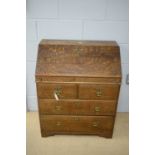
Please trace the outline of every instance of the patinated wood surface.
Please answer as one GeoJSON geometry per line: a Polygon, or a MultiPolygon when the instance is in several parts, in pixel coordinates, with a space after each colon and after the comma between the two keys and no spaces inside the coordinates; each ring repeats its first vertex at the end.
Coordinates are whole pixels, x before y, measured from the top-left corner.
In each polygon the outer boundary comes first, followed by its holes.
{"type": "Polygon", "coordinates": [[[103,84],[105,85],[101,84],[79,84],[79,99],[88,99],[103,100],[117,100],[118,96],[119,89],[119,85],[117,84],[103,84]]]}
{"type": "Polygon", "coordinates": [[[49,83],[51,84],[45,83],[39,83],[38,85],[37,83],[38,97],[40,98],[51,99],[49,98],[54,99],[54,95],[55,91],[57,91],[58,89],[59,93],[59,99],[73,99],[75,98],[76,100],[77,96],[77,85],[75,84],[63,84],[61,83],[57,84],[53,84],[49,83]]]}
{"type": "Polygon", "coordinates": [[[114,42],[110,43],[106,42],[102,42],[102,45],[98,46],[97,47],[97,43],[90,42],[92,43],[87,42],[87,44],[91,44],[89,46],[84,44],[84,42],[80,44],[73,42],[73,45],[71,44],[72,42],[65,41],[64,40],[63,45],[58,42],[54,42],[52,45],[52,40],[50,45],[50,43],[46,45],[46,44],[41,43],[39,47],[37,63],[36,75],[39,76],[43,75],[46,76],[79,76],[100,77],[120,77],[121,75],[119,46],[114,42]],[[113,46],[110,45],[112,44],[113,46]]]}
{"type": "Polygon", "coordinates": [[[41,134],[44,137],[56,134],[83,134],[104,136],[108,138],[112,137],[116,111],[121,81],[121,69],[120,52],[118,44],[114,41],[102,41],[58,40],[42,40],[39,45],[38,50],[38,54],[36,68],[36,75],[35,73],[37,92],[41,134]]]}
{"type": "Polygon", "coordinates": [[[57,115],[55,114],[62,115],[98,115],[110,115],[114,116],[115,115],[116,101],[111,100],[113,101],[107,100],[109,101],[91,100],[63,100],[57,101],[53,99],[41,99],[40,98],[39,103],[40,114],[45,115],[43,114],[48,114],[48,115],[52,114],[57,115]]]}
{"type": "Polygon", "coordinates": [[[101,135],[105,132],[110,133],[112,132],[114,122],[114,118],[110,116],[86,116],[88,117],[80,116],[76,116],[56,115],[42,115],[40,118],[41,123],[42,127],[42,132],[44,136],[51,134],[64,132],[67,133],[72,133],[76,132],[90,134],[97,134],[101,135]]]}

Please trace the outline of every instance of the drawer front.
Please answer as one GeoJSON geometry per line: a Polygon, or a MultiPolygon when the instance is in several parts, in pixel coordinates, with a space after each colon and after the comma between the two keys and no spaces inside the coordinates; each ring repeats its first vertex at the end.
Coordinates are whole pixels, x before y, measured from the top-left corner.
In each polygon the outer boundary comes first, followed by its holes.
{"type": "Polygon", "coordinates": [[[37,86],[37,93],[39,98],[42,99],[55,99],[55,95],[53,94],[56,94],[59,99],[73,99],[77,98],[77,86],[74,84],[59,84],[43,83],[38,83],[37,86]]]}
{"type": "Polygon", "coordinates": [[[102,100],[117,100],[119,92],[119,90],[120,86],[116,84],[103,84],[105,85],[101,84],[80,84],[79,87],[79,99],[92,99],[99,100],[97,99],[102,100]]]}
{"type": "Polygon", "coordinates": [[[63,133],[65,132],[72,133],[76,132],[90,134],[102,134],[102,132],[111,132],[113,128],[114,120],[115,119],[111,116],[77,116],[53,115],[41,115],[40,117],[41,127],[42,133],[46,133],[47,135],[53,133],[63,133]]]}
{"type": "Polygon", "coordinates": [[[115,114],[116,104],[117,104],[116,101],[95,101],[81,100],[83,101],[75,100],[70,100],[64,101],[66,100],[60,101],[59,101],[48,99],[42,99],[40,100],[39,101],[39,108],[40,114],[51,114],[74,115],[113,115],[115,114]]]}

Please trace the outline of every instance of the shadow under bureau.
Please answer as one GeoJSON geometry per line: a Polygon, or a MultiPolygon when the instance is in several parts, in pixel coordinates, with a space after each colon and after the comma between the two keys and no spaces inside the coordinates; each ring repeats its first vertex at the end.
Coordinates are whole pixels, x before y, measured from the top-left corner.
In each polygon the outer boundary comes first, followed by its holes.
{"type": "Polygon", "coordinates": [[[44,137],[56,134],[78,134],[97,135],[109,138],[112,137],[115,119],[117,105],[121,81],[121,71],[120,52],[118,44],[114,41],[94,41],[48,40],[42,40],[39,45],[35,77],[36,79],[37,92],[41,134],[44,137]]]}

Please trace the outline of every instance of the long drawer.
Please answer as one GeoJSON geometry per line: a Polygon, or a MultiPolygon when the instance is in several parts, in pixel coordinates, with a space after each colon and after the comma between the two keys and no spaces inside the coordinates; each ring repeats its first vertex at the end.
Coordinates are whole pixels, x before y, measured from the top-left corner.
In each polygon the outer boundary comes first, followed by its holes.
{"type": "Polygon", "coordinates": [[[42,134],[43,136],[58,133],[71,133],[90,134],[95,134],[102,135],[106,134],[107,136],[111,134],[113,127],[114,122],[114,118],[111,116],[75,116],[57,115],[42,115],[41,114],[40,119],[42,134]]]}
{"type": "Polygon", "coordinates": [[[40,114],[49,114],[70,115],[113,115],[115,114],[116,102],[117,101],[111,101],[107,100],[101,101],[103,100],[60,100],[58,101],[50,99],[40,99],[39,102],[39,108],[40,114]]]}

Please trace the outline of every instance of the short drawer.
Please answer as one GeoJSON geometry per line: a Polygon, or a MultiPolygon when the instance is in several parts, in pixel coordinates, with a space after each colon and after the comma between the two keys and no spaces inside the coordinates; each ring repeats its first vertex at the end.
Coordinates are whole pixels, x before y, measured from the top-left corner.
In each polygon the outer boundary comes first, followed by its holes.
{"type": "Polygon", "coordinates": [[[71,133],[90,134],[97,134],[101,135],[104,133],[111,133],[112,129],[113,129],[114,119],[112,116],[76,116],[56,115],[41,115],[40,118],[41,127],[42,135],[48,135],[56,133],[71,133]]]}
{"type": "Polygon", "coordinates": [[[77,98],[77,86],[74,84],[60,84],[44,83],[38,83],[37,86],[37,93],[39,98],[42,99],[55,99],[55,95],[53,94],[56,94],[59,99],[73,99],[77,98]]]}
{"type": "Polygon", "coordinates": [[[116,105],[117,105],[116,101],[110,101],[106,100],[104,101],[100,100],[96,101],[82,100],[64,100],[58,101],[50,99],[40,99],[39,102],[39,108],[40,114],[51,114],[68,115],[114,115],[115,113],[116,105]]]}
{"type": "Polygon", "coordinates": [[[118,97],[120,85],[116,84],[80,84],[79,87],[79,99],[90,99],[90,100],[92,99],[99,100],[97,99],[102,100],[116,100],[118,97]]]}

